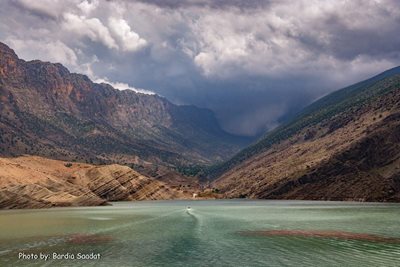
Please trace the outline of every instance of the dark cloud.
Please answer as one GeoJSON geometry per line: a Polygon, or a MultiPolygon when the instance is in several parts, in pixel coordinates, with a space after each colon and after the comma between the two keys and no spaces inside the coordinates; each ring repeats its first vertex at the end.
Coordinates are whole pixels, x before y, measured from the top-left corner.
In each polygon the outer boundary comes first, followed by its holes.
{"type": "Polygon", "coordinates": [[[370,21],[370,25],[367,24],[362,27],[355,27],[351,24],[344,22],[341,17],[335,13],[327,15],[318,22],[320,23],[308,32],[304,32],[301,36],[291,36],[297,38],[306,48],[319,54],[326,54],[342,60],[352,60],[361,55],[367,55],[373,57],[387,57],[388,55],[399,56],[400,38],[399,32],[400,20],[399,13],[389,12],[386,7],[381,7],[377,6],[376,11],[380,18],[386,18],[384,23],[376,27],[370,27],[375,23],[374,18],[370,18],[366,13],[364,19],[366,21],[370,21]],[[315,32],[321,32],[325,34],[325,39],[320,38],[315,32]]]}
{"type": "Polygon", "coordinates": [[[27,59],[39,59],[61,62],[73,71],[85,73],[95,80],[99,79],[156,92],[179,104],[193,104],[214,110],[222,125],[229,131],[240,134],[253,135],[276,126],[281,120],[317,98],[343,86],[362,80],[400,63],[400,7],[396,0],[312,1],[305,0],[291,1],[188,0],[184,1],[166,0],[107,1],[95,0],[7,0],[0,2],[0,38],[16,50],[21,57],[27,59]]]}
{"type": "Polygon", "coordinates": [[[236,0],[189,0],[185,1],[177,0],[130,0],[132,1],[126,0],[128,2],[141,2],[147,4],[155,5],[159,7],[166,8],[176,8],[199,7],[222,8],[234,7],[241,9],[251,9],[264,7],[270,4],[273,1],[263,0],[250,1],[236,0]]]}

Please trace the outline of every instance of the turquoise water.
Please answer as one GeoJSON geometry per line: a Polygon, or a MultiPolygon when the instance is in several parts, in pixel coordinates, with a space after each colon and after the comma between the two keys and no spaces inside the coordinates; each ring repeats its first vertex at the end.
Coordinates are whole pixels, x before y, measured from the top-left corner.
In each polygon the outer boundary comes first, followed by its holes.
{"type": "Polygon", "coordinates": [[[0,211],[0,266],[250,266],[400,266],[400,242],[392,242],[344,239],[333,237],[279,236],[248,235],[242,233],[249,231],[283,230],[340,231],[369,234],[386,237],[400,238],[400,204],[355,203],[296,201],[264,201],[228,200],[226,201],[159,201],[114,203],[113,206],[80,208],[62,208],[42,210],[24,210],[0,211]],[[79,260],[75,259],[52,259],[52,253],[67,255],[100,255],[100,259],[79,260]],[[48,260],[40,259],[26,259],[19,253],[38,255],[50,255],[48,260]],[[191,207],[189,212],[187,206],[191,207]]]}

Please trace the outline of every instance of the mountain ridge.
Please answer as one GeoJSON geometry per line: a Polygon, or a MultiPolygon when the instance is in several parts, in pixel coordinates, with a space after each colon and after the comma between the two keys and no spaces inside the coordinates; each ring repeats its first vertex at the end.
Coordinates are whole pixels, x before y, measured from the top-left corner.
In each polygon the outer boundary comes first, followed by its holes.
{"type": "Polygon", "coordinates": [[[276,133],[280,133],[286,131],[285,135],[287,137],[296,132],[299,128],[304,127],[304,125],[293,129],[290,128],[293,124],[298,122],[302,117],[306,117],[314,111],[320,109],[325,109],[332,104],[331,102],[338,97],[342,99],[348,97],[347,93],[355,91],[360,88],[366,88],[383,79],[389,76],[400,74],[400,66],[398,66],[385,71],[368,79],[343,88],[333,92],[317,100],[304,108],[300,111],[295,116],[273,130],[267,133],[257,141],[243,149],[228,160],[222,163],[213,166],[208,169],[205,175],[209,180],[217,177],[234,165],[242,162],[253,155],[266,149],[280,140],[276,133]]]}
{"type": "Polygon", "coordinates": [[[365,81],[350,86],[326,96],[307,107],[292,121],[267,134],[265,138],[241,152],[222,167],[213,170],[218,176],[212,185],[228,197],[239,197],[281,199],[342,200],[373,201],[400,201],[400,160],[399,135],[400,129],[398,124],[400,111],[400,68],[397,67],[365,81]]]}
{"type": "Polygon", "coordinates": [[[4,156],[30,154],[59,159],[98,163],[117,163],[131,165],[161,164],[171,167],[190,165],[207,165],[226,158],[248,142],[248,138],[232,135],[222,130],[212,111],[192,106],[178,106],[157,95],[148,95],[126,90],[120,91],[107,84],[95,84],[85,75],[73,73],[59,63],[42,62],[38,60],[26,61],[19,59],[15,52],[5,44],[0,43],[0,93],[1,105],[0,132],[2,136],[0,144],[0,154],[4,156]]]}

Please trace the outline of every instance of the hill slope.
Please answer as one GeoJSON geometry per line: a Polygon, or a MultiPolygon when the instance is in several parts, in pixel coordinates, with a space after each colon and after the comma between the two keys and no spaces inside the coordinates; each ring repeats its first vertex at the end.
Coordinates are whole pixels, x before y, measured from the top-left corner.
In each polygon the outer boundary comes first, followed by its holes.
{"type": "Polygon", "coordinates": [[[109,201],[130,200],[175,199],[192,197],[190,193],[172,188],[160,181],[141,175],[128,167],[114,164],[110,165],[96,166],[80,163],[70,163],[33,156],[25,156],[14,158],[0,158],[0,208],[45,208],[57,206],[88,206],[105,204],[109,201]]]}
{"type": "Polygon", "coordinates": [[[211,171],[209,175],[220,176],[213,184],[229,197],[281,198],[302,199],[316,199],[345,200],[349,199],[366,200],[400,200],[399,192],[400,158],[398,137],[400,133],[399,127],[400,101],[400,68],[395,68],[370,79],[335,92],[317,101],[302,111],[295,119],[269,133],[257,143],[245,149],[230,160],[211,171]]]}
{"type": "Polygon", "coordinates": [[[119,91],[106,84],[96,84],[83,75],[71,73],[61,65],[36,60],[27,62],[18,58],[14,51],[0,42],[0,155],[17,155],[26,154],[39,155],[51,158],[91,162],[114,162],[126,164],[140,164],[145,161],[173,166],[196,164],[209,164],[216,161],[220,161],[239,150],[248,140],[223,132],[211,111],[190,106],[178,106],[157,95],[148,95],[136,93],[130,90],[119,91]]]}

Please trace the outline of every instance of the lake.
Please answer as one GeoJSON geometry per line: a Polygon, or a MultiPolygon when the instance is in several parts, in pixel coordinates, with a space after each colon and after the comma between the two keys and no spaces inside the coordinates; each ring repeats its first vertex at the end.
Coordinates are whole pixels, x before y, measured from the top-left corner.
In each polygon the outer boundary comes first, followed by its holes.
{"type": "Polygon", "coordinates": [[[217,201],[165,201],[121,202],[102,207],[59,208],[40,210],[14,210],[0,211],[0,266],[178,266],[400,266],[400,204],[308,201],[277,201],[219,200],[217,201]]]}

